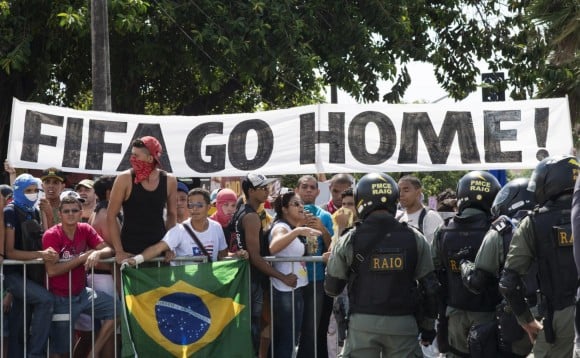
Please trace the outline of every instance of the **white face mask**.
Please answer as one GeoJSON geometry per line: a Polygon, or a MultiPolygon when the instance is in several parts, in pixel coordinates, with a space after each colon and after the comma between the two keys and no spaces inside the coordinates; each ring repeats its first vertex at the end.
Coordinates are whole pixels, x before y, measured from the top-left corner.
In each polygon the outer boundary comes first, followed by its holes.
{"type": "Polygon", "coordinates": [[[36,202],[38,199],[38,193],[27,193],[25,194],[24,194],[27,199],[32,202],[36,202]]]}

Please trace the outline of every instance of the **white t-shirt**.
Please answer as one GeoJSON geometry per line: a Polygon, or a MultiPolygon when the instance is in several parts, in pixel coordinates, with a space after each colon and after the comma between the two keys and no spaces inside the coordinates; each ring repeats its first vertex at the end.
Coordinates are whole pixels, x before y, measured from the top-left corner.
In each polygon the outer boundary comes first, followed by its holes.
{"type": "MultiPolygon", "coordinates": [[[[203,256],[203,253],[194,240],[184,227],[185,224],[191,228],[214,262],[218,260],[218,252],[227,248],[223,230],[220,224],[214,220],[208,219],[209,224],[207,229],[202,232],[196,231],[191,225],[190,219],[182,223],[177,225],[168,231],[162,240],[168,245],[171,250],[175,252],[176,256],[203,256]]],[[[188,264],[182,261],[180,262],[170,262],[174,266],[188,264]]]]}
{"type": "MultiPolygon", "coordinates": [[[[297,288],[305,286],[308,284],[306,266],[305,262],[274,262],[273,267],[282,274],[294,273],[297,277],[297,288]]],[[[295,238],[290,244],[278,252],[275,256],[278,257],[300,257],[304,255],[305,251],[305,245],[301,242],[299,238],[295,238]]],[[[292,290],[292,288],[288,286],[278,279],[271,277],[272,285],[279,291],[283,291],[287,292],[292,290]]],[[[278,221],[274,225],[270,234],[269,241],[273,240],[271,234],[277,227],[282,226],[289,232],[292,230],[287,223],[278,221]]]]}
{"type": "MultiPolygon", "coordinates": [[[[425,208],[426,212],[423,222],[423,233],[430,245],[433,241],[435,232],[438,227],[444,223],[444,222],[440,215],[436,211],[425,208]]],[[[419,210],[412,214],[409,214],[405,211],[399,219],[400,222],[407,222],[407,224],[416,228],[419,229],[420,225],[419,221],[422,210],[419,210]]]]}

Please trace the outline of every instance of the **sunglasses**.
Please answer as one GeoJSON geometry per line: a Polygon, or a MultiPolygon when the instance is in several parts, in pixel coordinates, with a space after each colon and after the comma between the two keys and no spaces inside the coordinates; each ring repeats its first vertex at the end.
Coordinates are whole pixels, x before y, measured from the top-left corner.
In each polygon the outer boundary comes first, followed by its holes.
{"type": "Polygon", "coordinates": [[[63,214],[67,215],[73,213],[71,214],[76,214],[80,212],[80,209],[65,209],[61,211],[63,214]]]}
{"type": "Polygon", "coordinates": [[[304,206],[304,202],[295,200],[289,202],[289,206],[299,207],[304,206]]]}
{"type": "Polygon", "coordinates": [[[188,202],[187,207],[190,209],[197,208],[201,208],[205,206],[207,204],[200,202],[188,202]]]}

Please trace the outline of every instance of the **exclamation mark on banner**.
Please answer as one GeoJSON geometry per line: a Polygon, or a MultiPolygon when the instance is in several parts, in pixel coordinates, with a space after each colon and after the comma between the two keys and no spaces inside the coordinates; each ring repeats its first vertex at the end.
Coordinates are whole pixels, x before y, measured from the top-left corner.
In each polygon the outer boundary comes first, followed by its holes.
{"type": "Polygon", "coordinates": [[[546,145],[548,128],[549,120],[549,108],[535,108],[535,122],[534,124],[537,144],[539,148],[536,154],[536,158],[540,161],[545,158],[549,156],[549,152],[545,149],[546,145]]]}

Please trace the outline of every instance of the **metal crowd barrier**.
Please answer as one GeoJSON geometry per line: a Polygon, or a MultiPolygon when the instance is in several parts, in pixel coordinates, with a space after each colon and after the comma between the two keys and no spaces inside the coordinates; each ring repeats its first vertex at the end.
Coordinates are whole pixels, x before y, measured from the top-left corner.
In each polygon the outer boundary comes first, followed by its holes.
{"type": "MultiPolygon", "coordinates": [[[[13,260],[4,260],[0,267],[0,291],[3,299],[5,290],[4,283],[4,267],[12,265],[21,265],[25,268],[23,277],[24,283],[24,303],[27,301],[26,296],[26,273],[28,265],[33,265],[44,264],[42,259],[25,261],[13,260]]],[[[268,262],[292,262],[294,266],[300,262],[322,262],[322,256],[307,256],[291,258],[279,258],[271,256],[263,258],[268,262]]],[[[5,340],[9,337],[4,337],[6,320],[6,314],[3,309],[0,309],[0,345],[1,358],[5,355],[7,347],[5,340]]],[[[117,312],[116,305],[114,305],[114,315],[116,319],[113,336],[115,356],[116,358],[120,353],[120,348],[116,338],[119,333],[120,313],[117,312]]],[[[100,260],[99,262],[113,264],[113,268],[111,273],[113,277],[113,283],[115,290],[121,286],[118,284],[119,276],[119,265],[117,265],[114,258],[100,260]]],[[[196,257],[175,257],[172,261],[178,262],[183,261],[199,263],[207,262],[207,257],[203,256],[196,257]]],[[[74,348],[74,323],[71,323],[69,332],[70,344],[69,357],[73,358],[74,348]]],[[[27,356],[27,350],[28,338],[27,325],[23,323],[23,346],[24,356],[27,356]]],[[[273,325],[274,317],[275,313],[272,304],[270,304],[270,337],[272,343],[274,338],[273,325]]],[[[53,321],[65,319],[69,319],[72,308],[72,302],[70,294],[69,296],[69,308],[68,315],[53,315],[53,321]]],[[[93,268],[87,275],[91,274],[91,279],[87,281],[87,286],[94,287],[95,269],[93,268]]],[[[292,322],[293,328],[295,327],[294,312],[294,290],[292,290],[292,322]]],[[[159,257],[148,262],[156,262],[159,267],[164,261],[164,257],[159,257]]],[[[94,326],[94,301],[92,301],[91,310],[91,325],[94,326]]],[[[22,321],[26,324],[27,310],[27,305],[24,304],[22,321]]],[[[95,342],[95,331],[91,329],[91,347],[93,347],[95,342]]],[[[270,302],[273,302],[273,295],[272,284],[270,280],[270,302]]],[[[314,308],[316,311],[316,285],[314,285],[314,308]]],[[[270,344],[271,356],[274,357],[274,345],[270,344]]],[[[69,292],[71,292],[71,272],[69,272],[69,292]]],[[[47,357],[50,353],[50,341],[47,347],[47,357]]],[[[316,264],[312,275],[316,276],[316,264]]],[[[46,287],[48,287],[48,276],[46,276],[46,287]]],[[[316,325],[314,325],[314,333],[316,337],[316,325]]],[[[293,332],[293,341],[297,340],[293,332]]],[[[317,348],[315,340],[315,353],[317,348]]]]}

